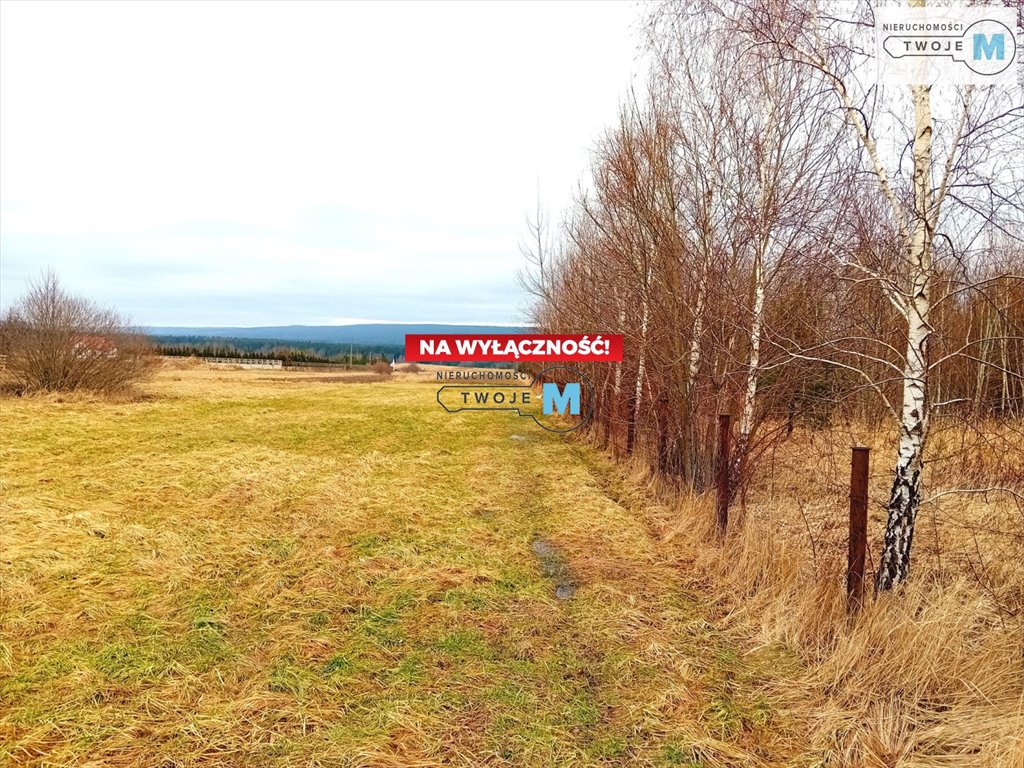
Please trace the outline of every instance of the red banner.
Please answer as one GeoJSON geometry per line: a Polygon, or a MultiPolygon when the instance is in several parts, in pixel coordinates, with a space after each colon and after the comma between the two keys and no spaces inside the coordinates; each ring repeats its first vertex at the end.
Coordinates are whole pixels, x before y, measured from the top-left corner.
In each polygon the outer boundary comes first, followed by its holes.
{"type": "Polygon", "coordinates": [[[623,360],[623,336],[619,334],[548,335],[528,334],[462,334],[442,335],[411,334],[405,336],[405,359],[409,362],[615,362],[623,360]]]}

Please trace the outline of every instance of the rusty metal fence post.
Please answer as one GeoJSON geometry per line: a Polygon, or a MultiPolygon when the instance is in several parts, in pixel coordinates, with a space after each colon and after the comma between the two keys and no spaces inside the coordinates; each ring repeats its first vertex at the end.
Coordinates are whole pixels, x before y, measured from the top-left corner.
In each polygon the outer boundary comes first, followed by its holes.
{"type": "Polygon", "coordinates": [[[717,490],[716,517],[718,534],[723,537],[727,530],[728,520],[730,465],[729,467],[730,439],[730,416],[726,414],[720,414],[718,424],[718,447],[717,476],[716,480],[717,490]]]}
{"type": "Polygon", "coordinates": [[[866,447],[853,447],[851,465],[849,535],[847,577],[847,609],[850,614],[857,612],[863,605],[866,550],[869,466],[870,449],[866,447]]]}

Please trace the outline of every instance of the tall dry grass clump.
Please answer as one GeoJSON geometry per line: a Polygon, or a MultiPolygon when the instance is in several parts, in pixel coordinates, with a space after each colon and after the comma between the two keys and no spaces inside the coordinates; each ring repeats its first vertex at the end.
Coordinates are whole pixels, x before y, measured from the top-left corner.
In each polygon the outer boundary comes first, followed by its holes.
{"type": "Polygon", "coordinates": [[[4,387],[17,393],[86,391],[106,394],[123,393],[149,375],[156,360],[145,336],[131,328],[125,319],[115,311],[102,307],[87,299],[72,295],[63,288],[54,272],[46,272],[37,280],[30,282],[26,292],[0,319],[0,354],[5,355],[4,387]]]}
{"type": "MultiPolygon", "coordinates": [[[[701,581],[722,612],[722,622],[757,645],[780,643],[795,650],[803,661],[799,672],[780,683],[794,707],[811,712],[817,743],[827,754],[825,765],[863,768],[942,767],[1010,768],[1024,765],[1024,617],[1017,604],[1000,598],[1020,592],[1024,578],[1017,559],[1008,564],[999,557],[1020,544],[1024,521],[1010,494],[994,494],[985,503],[951,504],[943,489],[955,489],[964,478],[953,469],[934,476],[931,500],[922,511],[921,539],[911,582],[895,593],[869,600],[858,616],[847,616],[844,578],[848,487],[840,477],[849,443],[832,434],[834,462],[819,462],[815,472],[831,476],[824,496],[815,478],[808,477],[805,450],[820,453],[821,435],[814,446],[795,444],[782,448],[769,478],[751,488],[745,506],[732,509],[731,531],[723,540],[715,536],[713,494],[686,495],[662,521],[663,538],[701,581]],[[967,563],[988,563],[986,583],[967,563]]],[[[872,485],[873,510],[871,554],[879,550],[885,489],[885,451],[876,451],[878,466],[872,485]]],[[[976,467],[993,438],[978,441],[978,456],[961,461],[964,467],[976,467]]]]}

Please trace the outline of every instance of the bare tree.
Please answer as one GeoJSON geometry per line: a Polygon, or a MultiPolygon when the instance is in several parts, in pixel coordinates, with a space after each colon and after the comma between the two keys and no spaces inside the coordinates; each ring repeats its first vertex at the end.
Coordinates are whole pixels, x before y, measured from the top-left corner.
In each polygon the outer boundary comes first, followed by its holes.
{"type": "Polygon", "coordinates": [[[546,260],[546,289],[535,312],[541,327],[563,330],[617,329],[628,338],[623,365],[596,372],[605,443],[649,461],[657,470],[701,490],[707,477],[716,415],[723,410],[740,416],[736,471],[741,479],[752,461],[809,409],[813,420],[851,416],[874,425],[888,415],[897,447],[877,587],[886,591],[907,579],[932,416],[964,405],[997,417],[1019,413],[1024,396],[1021,289],[1024,174],[1004,157],[1024,151],[1023,108],[995,90],[947,88],[949,107],[932,113],[933,90],[924,85],[888,90],[862,78],[873,8],[791,0],[705,0],[701,4],[670,2],[658,7],[649,26],[656,65],[645,100],[634,96],[595,153],[592,192],[582,195],[565,231],[567,241],[557,260],[546,260]]]}
{"type": "Polygon", "coordinates": [[[153,359],[152,350],[145,337],[132,329],[118,313],[67,293],[51,270],[29,283],[26,294],[6,312],[0,322],[0,347],[6,355],[6,369],[10,386],[20,392],[85,390],[110,393],[130,388],[150,372],[153,359]]]}

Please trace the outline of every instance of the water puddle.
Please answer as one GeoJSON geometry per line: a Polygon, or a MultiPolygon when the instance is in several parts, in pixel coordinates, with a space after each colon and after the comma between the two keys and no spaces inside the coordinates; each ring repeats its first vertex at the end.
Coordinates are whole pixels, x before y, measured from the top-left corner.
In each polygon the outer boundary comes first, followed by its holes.
{"type": "Polygon", "coordinates": [[[567,600],[571,598],[575,595],[577,588],[576,583],[568,582],[570,583],[560,584],[556,586],[555,593],[556,598],[560,600],[567,600]]]}
{"type": "Polygon", "coordinates": [[[566,564],[564,555],[553,543],[541,538],[537,538],[531,544],[531,550],[537,558],[540,565],[541,574],[554,582],[556,599],[567,600],[573,597],[577,590],[578,586],[566,564]]]}

